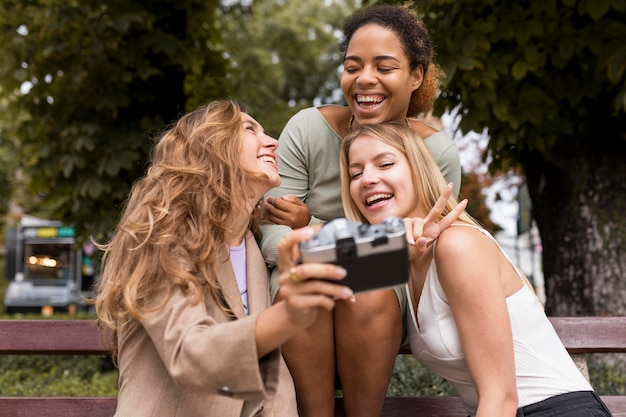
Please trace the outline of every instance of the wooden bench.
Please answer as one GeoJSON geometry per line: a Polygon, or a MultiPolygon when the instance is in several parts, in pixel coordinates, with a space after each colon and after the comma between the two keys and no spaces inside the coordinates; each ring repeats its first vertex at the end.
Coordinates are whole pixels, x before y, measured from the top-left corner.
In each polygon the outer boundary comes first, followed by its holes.
{"type": "MultiPolygon", "coordinates": [[[[9,355],[100,355],[108,353],[100,342],[95,321],[91,320],[0,320],[0,354],[9,355]]],[[[609,352],[626,352],[626,317],[561,317],[550,319],[570,354],[602,353],[609,352]]],[[[114,415],[117,401],[116,397],[0,397],[0,417],[32,417],[36,416],[57,417],[110,417],[114,415]]],[[[467,413],[464,409],[458,397],[391,397],[386,399],[382,416],[387,417],[406,417],[425,416],[466,417],[467,413]]],[[[626,416],[626,395],[622,396],[601,396],[615,416],[626,416]]],[[[339,397],[336,401],[336,417],[346,417],[342,402],[339,397]]],[[[400,354],[410,353],[406,346],[401,349],[400,354]]]]}
{"type": "MultiPolygon", "coordinates": [[[[0,354],[39,355],[103,355],[108,353],[107,349],[103,346],[99,338],[97,325],[94,320],[0,320],[0,354]]],[[[112,417],[115,413],[117,397],[0,397],[0,417],[34,417],[38,416],[53,417],[112,417]]]]}

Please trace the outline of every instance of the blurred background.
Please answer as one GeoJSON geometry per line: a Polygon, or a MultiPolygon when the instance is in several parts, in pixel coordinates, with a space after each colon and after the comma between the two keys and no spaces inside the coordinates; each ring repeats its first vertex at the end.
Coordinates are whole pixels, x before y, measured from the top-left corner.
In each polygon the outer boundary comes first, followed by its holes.
{"type": "MultiPolygon", "coordinates": [[[[154,138],[183,113],[211,100],[230,97],[240,100],[275,138],[290,116],[306,106],[344,102],[338,84],[343,62],[337,47],[344,17],[375,1],[305,0],[297,2],[281,0],[109,0],[0,0],[0,255],[2,315],[7,319],[59,317],[94,318],[81,297],[90,295],[91,286],[97,278],[99,254],[89,239],[106,242],[133,181],[143,174],[154,138]]],[[[461,197],[470,199],[469,212],[491,231],[536,287],[549,315],[624,315],[626,311],[626,135],[626,3],[621,0],[555,0],[551,2],[524,0],[504,5],[490,0],[424,0],[411,3],[429,28],[445,78],[434,112],[421,116],[453,138],[461,151],[464,172],[461,197]]],[[[1,370],[21,369],[2,358],[1,370]]],[[[397,378],[412,374],[405,368],[397,378]]]]}

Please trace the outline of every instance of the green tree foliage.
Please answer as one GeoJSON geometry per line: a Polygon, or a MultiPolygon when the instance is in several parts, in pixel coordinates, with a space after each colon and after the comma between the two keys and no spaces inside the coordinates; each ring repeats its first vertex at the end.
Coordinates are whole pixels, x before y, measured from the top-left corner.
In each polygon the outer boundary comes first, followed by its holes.
{"type": "Polygon", "coordinates": [[[547,310],[553,315],[608,314],[626,315],[626,303],[622,295],[626,290],[626,223],[626,168],[626,4],[623,0],[528,0],[504,3],[491,0],[456,1],[452,0],[426,0],[419,3],[420,11],[432,32],[439,59],[448,76],[440,107],[460,108],[462,132],[489,130],[488,155],[493,158],[492,171],[520,166],[526,176],[533,205],[533,215],[540,229],[544,252],[543,266],[547,287],[547,310]]]}
{"type": "Polygon", "coordinates": [[[277,137],[288,119],[299,109],[310,106],[314,103],[342,102],[343,97],[339,88],[339,71],[343,58],[337,48],[344,18],[357,8],[359,1],[323,0],[291,1],[256,0],[252,2],[234,3],[223,7],[219,21],[225,46],[231,62],[228,77],[234,87],[234,96],[246,104],[251,112],[264,126],[267,132],[277,137]]]}
{"type": "Polygon", "coordinates": [[[131,183],[143,173],[152,137],[191,105],[228,94],[224,74],[227,63],[219,49],[219,36],[213,26],[216,1],[129,1],[117,0],[105,2],[97,0],[73,1],[57,0],[39,1],[5,0],[0,5],[0,85],[5,93],[10,92],[16,95],[7,105],[7,118],[17,114],[24,115],[25,119],[11,119],[3,139],[16,140],[20,145],[18,159],[29,183],[29,192],[40,197],[41,205],[49,210],[52,217],[74,224],[81,233],[106,232],[116,220],[131,183]]]}
{"type": "MultiPolygon", "coordinates": [[[[363,3],[357,0],[289,2],[272,0],[213,2],[186,1],[182,2],[162,1],[133,4],[118,0],[103,5],[101,1],[71,2],[52,0],[45,2],[8,0],[0,3],[0,39],[6,47],[0,50],[0,87],[13,95],[11,101],[1,102],[7,112],[0,113],[1,137],[19,145],[20,157],[14,159],[15,151],[0,151],[20,168],[22,186],[13,186],[13,195],[27,213],[74,223],[82,233],[106,232],[116,220],[131,183],[143,173],[152,138],[167,123],[183,112],[211,99],[232,96],[245,103],[271,134],[277,136],[288,118],[301,108],[315,104],[344,101],[338,86],[342,59],[337,48],[343,19],[363,3]]],[[[483,196],[473,193],[472,202],[483,196]]]]}
{"type": "MultiPolygon", "coordinates": [[[[14,157],[16,148],[14,143],[5,137],[6,122],[0,119],[0,195],[5,196],[9,196],[14,188],[15,176],[17,168],[14,157]]],[[[0,218],[4,218],[9,213],[9,199],[3,197],[0,201],[0,218]]],[[[0,90],[0,114],[7,114],[8,97],[3,97],[1,87],[0,90]]],[[[0,225],[0,238],[4,239],[4,227],[0,225]]]]}
{"type": "Polygon", "coordinates": [[[10,133],[11,128],[27,120],[23,112],[13,112],[9,110],[9,101],[15,100],[17,96],[10,94],[3,94],[0,86],[0,115],[5,115],[5,118],[0,117],[0,193],[4,198],[0,199],[0,219],[7,220],[0,223],[0,245],[2,245],[5,239],[6,225],[19,222],[19,213],[11,213],[11,201],[19,201],[19,207],[26,212],[35,215],[46,217],[48,213],[42,206],[39,197],[25,191],[28,183],[26,178],[27,174],[21,167],[16,156],[20,147],[19,138],[10,133]]]}

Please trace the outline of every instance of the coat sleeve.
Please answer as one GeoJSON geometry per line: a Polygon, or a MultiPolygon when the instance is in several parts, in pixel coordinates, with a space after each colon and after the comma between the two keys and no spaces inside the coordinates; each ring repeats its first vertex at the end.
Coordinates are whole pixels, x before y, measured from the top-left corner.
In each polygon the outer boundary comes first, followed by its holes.
{"type": "Polygon", "coordinates": [[[148,334],[172,379],[182,388],[227,396],[247,400],[256,400],[274,396],[278,382],[279,350],[275,350],[261,359],[257,358],[255,327],[258,314],[238,319],[230,319],[214,306],[213,317],[202,301],[194,306],[181,290],[176,290],[166,304],[158,311],[146,313],[140,323],[148,334]]]}

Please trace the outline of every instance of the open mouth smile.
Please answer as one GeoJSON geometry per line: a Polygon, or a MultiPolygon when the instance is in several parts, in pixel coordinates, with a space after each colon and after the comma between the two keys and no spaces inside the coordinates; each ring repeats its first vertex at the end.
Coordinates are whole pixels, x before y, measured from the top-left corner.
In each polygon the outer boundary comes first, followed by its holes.
{"type": "Polygon", "coordinates": [[[366,198],[365,203],[368,206],[372,206],[378,203],[389,200],[393,197],[393,194],[387,193],[378,193],[373,195],[366,198]]]}
{"type": "Polygon", "coordinates": [[[257,159],[264,162],[272,163],[270,164],[276,165],[276,159],[277,158],[265,155],[260,157],[257,159]]]}
{"type": "Polygon", "coordinates": [[[364,95],[356,95],[355,100],[359,107],[366,109],[370,109],[374,108],[382,102],[384,101],[385,97],[377,95],[376,96],[364,95]]]}

